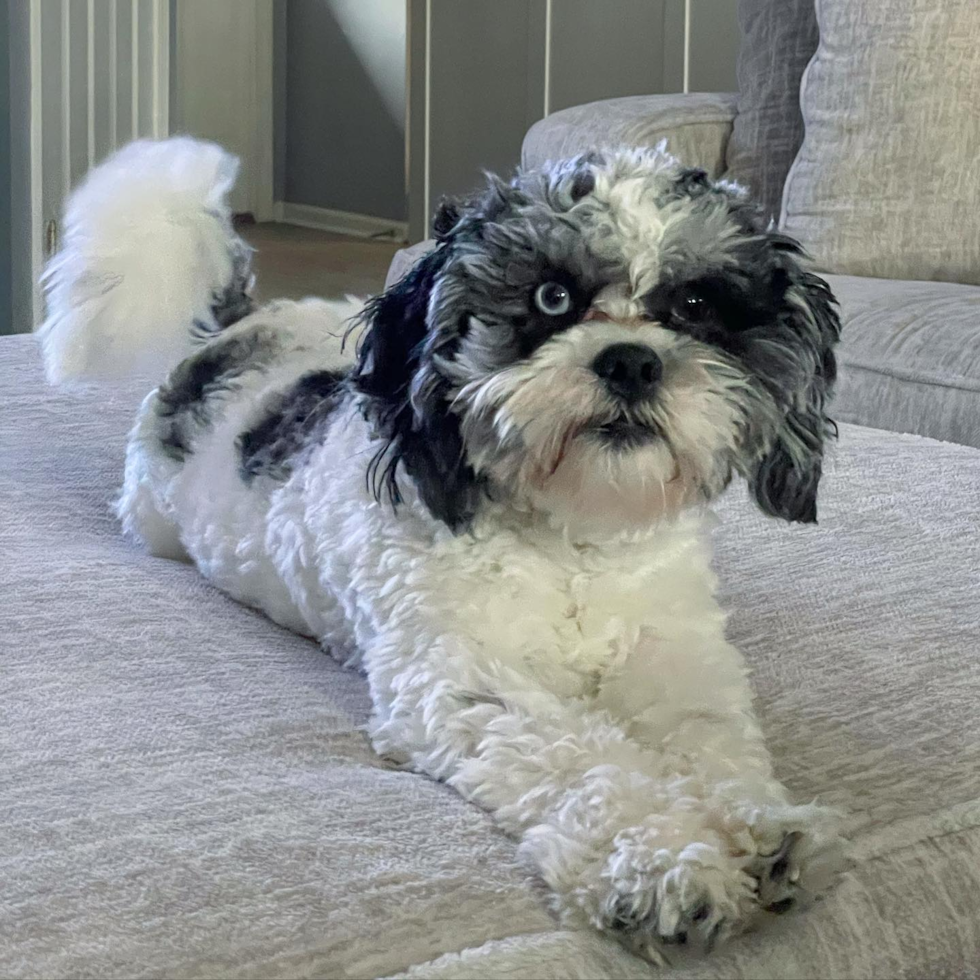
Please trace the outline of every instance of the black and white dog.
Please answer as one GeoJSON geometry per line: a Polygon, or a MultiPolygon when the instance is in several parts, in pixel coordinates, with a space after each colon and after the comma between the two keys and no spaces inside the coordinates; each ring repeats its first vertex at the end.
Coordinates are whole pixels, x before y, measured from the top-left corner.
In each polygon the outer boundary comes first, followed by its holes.
{"type": "Polygon", "coordinates": [[[65,245],[47,271],[49,316],[41,331],[51,380],[127,370],[147,360],[178,365],[144,401],[130,440],[118,512],[125,530],[157,555],[192,560],[216,586],[364,670],[375,702],[370,734],[376,749],[442,781],[493,813],[549,885],[562,921],[607,930],[654,959],[661,941],[716,940],[827,886],[841,864],[837,816],[816,805],[793,805],[776,778],[756,719],[743,658],[726,640],[702,525],[706,505],[739,473],[764,512],[790,521],[814,521],[839,321],[828,285],[805,269],[797,243],[766,227],[739,189],[680,166],[662,150],[611,150],[490,182],[473,200],[442,206],[435,222],[438,244],[397,284],[362,307],[356,363],[343,364],[344,311],[317,299],[255,307],[248,297],[250,250],[232,231],[226,199],[237,163],[217,147],[182,139],[130,145],[95,171],[69,202],[65,245]]]}

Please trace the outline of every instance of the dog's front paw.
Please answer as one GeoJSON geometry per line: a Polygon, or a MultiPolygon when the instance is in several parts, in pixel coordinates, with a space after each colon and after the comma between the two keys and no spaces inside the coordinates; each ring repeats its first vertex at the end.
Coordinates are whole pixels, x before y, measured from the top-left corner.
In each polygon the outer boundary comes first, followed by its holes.
{"type": "Polygon", "coordinates": [[[658,846],[641,833],[624,832],[617,837],[613,851],[601,872],[600,897],[591,919],[602,930],[613,934],[636,952],[656,962],[663,961],[662,947],[677,944],[691,944],[707,950],[740,928],[756,907],[756,881],[715,844],[699,842],[689,844],[678,851],[658,846]]]}
{"type": "Polygon", "coordinates": [[[798,905],[807,905],[829,888],[846,864],[846,842],[839,834],[839,814],[817,806],[788,806],[755,811],[747,820],[747,828],[755,845],[755,855],[745,864],[745,870],[755,880],[758,905],[766,911],[780,915],[798,905]]]}
{"type": "Polygon", "coordinates": [[[562,917],[567,924],[590,924],[620,940],[633,951],[657,963],[665,962],[665,947],[687,943],[706,951],[749,926],[762,912],[780,914],[815,897],[833,882],[843,864],[843,841],[837,831],[837,814],[815,806],[748,806],[731,808],[726,817],[718,812],[712,826],[697,819],[657,818],[618,833],[609,846],[570,846],[570,839],[548,833],[532,834],[524,843],[554,891],[562,917]]]}

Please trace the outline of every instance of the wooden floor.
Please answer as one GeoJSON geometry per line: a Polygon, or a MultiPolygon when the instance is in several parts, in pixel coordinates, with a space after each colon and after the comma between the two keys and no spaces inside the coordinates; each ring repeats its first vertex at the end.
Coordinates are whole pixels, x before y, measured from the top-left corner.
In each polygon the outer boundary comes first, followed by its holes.
{"type": "Polygon", "coordinates": [[[381,291],[391,258],[402,245],[391,241],[356,238],[282,224],[264,223],[240,228],[239,233],[254,247],[253,266],[256,276],[256,298],[260,301],[282,298],[300,298],[311,295],[329,298],[341,297],[349,293],[362,297],[381,291]]]}

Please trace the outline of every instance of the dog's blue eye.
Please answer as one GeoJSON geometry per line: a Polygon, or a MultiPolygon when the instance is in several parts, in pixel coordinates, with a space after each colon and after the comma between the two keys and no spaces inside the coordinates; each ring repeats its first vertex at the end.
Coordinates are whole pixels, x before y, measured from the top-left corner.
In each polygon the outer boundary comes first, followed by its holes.
{"type": "Polygon", "coordinates": [[[535,292],[534,297],[535,304],[542,313],[553,317],[562,315],[568,312],[571,308],[572,303],[569,291],[559,283],[549,282],[539,286],[535,292]]]}

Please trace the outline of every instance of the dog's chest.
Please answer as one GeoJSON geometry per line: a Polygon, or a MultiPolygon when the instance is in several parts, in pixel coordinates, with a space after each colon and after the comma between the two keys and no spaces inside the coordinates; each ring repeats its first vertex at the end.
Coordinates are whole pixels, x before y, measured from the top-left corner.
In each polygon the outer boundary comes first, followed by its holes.
{"type": "MultiPolygon", "coordinates": [[[[312,462],[301,491],[304,533],[310,545],[293,556],[300,565],[303,554],[313,559],[315,582],[311,597],[325,587],[333,598],[325,598],[311,628],[325,643],[367,651],[380,635],[398,636],[401,643],[421,649],[443,641],[492,673],[500,665],[529,675],[553,692],[574,696],[593,694],[609,671],[642,647],[644,656],[657,655],[657,637],[673,637],[717,616],[702,517],[689,513],[637,540],[586,546],[573,544],[561,533],[530,517],[491,511],[473,534],[454,535],[433,520],[406,486],[406,500],[397,514],[366,500],[361,469],[335,467],[335,458],[363,458],[363,448],[347,432],[312,462]]],[[[306,581],[300,568],[282,573],[292,583],[306,581]]]]}
{"type": "Polygon", "coordinates": [[[505,535],[458,550],[446,575],[461,627],[475,640],[481,653],[530,674],[558,692],[574,696],[594,693],[607,672],[620,666],[642,645],[646,655],[656,650],[656,637],[675,634],[680,623],[697,619],[711,601],[710,572],[700,558],[700,549],[689,535],[671,532],[655,543],[601,549],[576,547],[563,542],[537,542],[505,535]]]}

